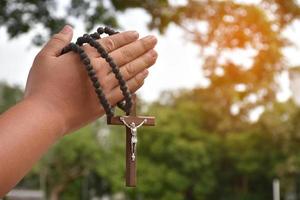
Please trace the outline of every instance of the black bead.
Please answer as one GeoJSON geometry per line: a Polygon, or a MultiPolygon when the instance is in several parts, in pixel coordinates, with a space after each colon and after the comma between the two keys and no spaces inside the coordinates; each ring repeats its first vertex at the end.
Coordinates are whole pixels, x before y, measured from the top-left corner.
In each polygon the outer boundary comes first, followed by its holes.
{"type": "Polygon", "coordinates": [[[77,52],[78,52],[78,46],[76,44],[72,43],[70,43],[70,47],[72,51],[77,52]]]}
{"type": "Polygon", "coordinates": [[[86,39],[90,38],[89,34],[85,33],[83,36],[84,39],[86,39]]]}
{"type": "Polygon", "coordinates": [[[122,91],[126,91],[127,90],[127,86],[123,85],[120,85],[120,87],[122,91]]]}
{"type": "Polygon", "coordinates": [[[117,66],[113,60],[112,59],[109,63],[109,65],[113,68],[118,69],[117,66]]]}
{"type": "Polygon", "coordinates": [[[89,76],[93,76],[97,74],[96,73],[94,69],[93,69],[89,71],[88,74],[89,76]]]}
{"type": "Polygon", "coordinates": [[[117,67],[113,67],[112,70],[113,73],[118,74],[119,73],[119,69],[117,67]]]}
{"type": "Polygon", "coordinates": [[[76,44],[79,44],[77,45],[82,46],[84,42],[85,42],[83,37],[79,37],[76,42],[76,44]]]}
{"type": "Polygon", "coordinates": [[[81,52],[80,54],[80,58],[83,60],[88,57],[86,53],[85,52],[81,52]]]}
{"type": "Polygon", "coordinates": [[[84,66],[87,68],[85,69],[89,71],[93,69],[92,65],[89,64],[89,65],[84,66]]]}
{"type": "Polygon", "coordinates": [[[90,40],[88,43],[91,45],[89,46],[95,47],[95,41],[94,40],[90,40]]]}
{"type": "Polygon", "coordinates": [[[78,48],[78,53],[81,54],[85,51],[81,48],[78,48]]]}
{"type": "Polygon", "coordinates": [[[108,63],[112,61],[112,58],[109,56],[108,55],[105,59],[107,63],[108,61],[108,63]]]}
{"type": "Polygon", "coordinates": [[[70,51],[71,49],[70,45],[68,45],[62,49],[61,54],[61,55],[66,53],[70,51]]]}
{"type": "MultiPolygon", "coordinates": [[[[131,97],[132,99],[131,94],[128,89],[126,96],[127,94],[127,101],[131,101],[131,97]]],[[[126,97],[125,98],[126,100],[126,97]]]]}
{"type": "Polygon", "coordinates": [[[119,73],[118,72],[115,76],[119,81],[119,82],[121,86],[120,80],[124,79],[123,78],[121,74],[119,73]]]}
{"type": "Polygon", "coordinates": [[[103,104],[107,111],[110,107],[110,106],[106,98],[103,97],[105,96],[101,96],[100,98],[99,96],[101,104],[103,104]]]}
{"type": "Polygon", "coordinates": [[[118,107],[124,110],[125,108],[125,101],[121,101],[117,103],[118,107]]]}
{"type": "Polygon", "coordinates": [[[65,52],[67,52],[71,51],[71,49],[70,45],[68,45],[64,48],[65,50],[65,52]]]}
{"type": "Polygon", "coordinates": [[[89,78],[93,81],[91,82],[95,82],[94,83],[98,81],[98,78],[96,76],[92,76],[89,78]]]}
{"type": "Polygon", "coordinates": [[[105,30],[103,31],[109,35],[111,35],[115,33],[115,31],[109,27],[105,27],[104,29],[105,30]]]}
{"type": "Polygon", "coordinates": [[[86,58],[84,58],[82,62],[86,65],[90,64],[90,60],[87,56],[86,58]]]}
{"type": "Polygon", "coordinates": [[[99,95],[103,94],[102,90],[100,88],[96,88],[95,91],[98,95],[99,95]]]}
{"type": "Polygon", "coordinates": [[[100,39],[100,37],[99,33],[95,32],[95,33],[89,35],[93,38],[96,39],[100,39]]]}
{"type": "MultiPolygon", "coordinates": [[[[102,100],[105,99],[104,94],[103,93],[99,94],[97,92],[97,97],[98,97],[101,103],[105,101],[106,100],[102,100]]],[[[104,102],[103,104],[105,104],[104,102]]],[[[107,104],[107,103],[106,102],[106,104],[107,104]]]]}
{"type": "Polygon", "coordinates": [[[119,80],[119,83],[122,87],[122,85],[126,85],[126,83],[124,79],[122,78],[123,79],[119,80]]]}
{"type": "Polygon", "coordinates": [[[103,54],[101,53],[105,52],[105,49],[101,46],[99,45],[101,44],[99,44],[96,49],[97,49],[98,53],[103,54]]]}
{"type": "Polygon", "coordinates": [[[100,53],[100,54],[102,58],[106,58],[108,54],[104,51],[100,53]]]}
{"type": "Polygon", "coordinates": [[[97,50],[100,46],[100,44],[96,41],[95,40],[94,48],[97,50]]]}
{"type": "Polygon", "coordinates": [[[94,87],[96,87],[96,88],[100,87],[100,83],[98,81],[94,81],[96,82],[93,82],[94,87]]]}
{"type": "Polygon", "coordinates": [[[103,27],[99,27],[97,30],[97,31],[100,35],[104,33],[104,31],[103,27]]]}
{"type": "Polygon", "coordinates": [[[95,40],[93,40],[92,43],[93,43],[93,47],[97,49],[100,44],[95,40]]]}

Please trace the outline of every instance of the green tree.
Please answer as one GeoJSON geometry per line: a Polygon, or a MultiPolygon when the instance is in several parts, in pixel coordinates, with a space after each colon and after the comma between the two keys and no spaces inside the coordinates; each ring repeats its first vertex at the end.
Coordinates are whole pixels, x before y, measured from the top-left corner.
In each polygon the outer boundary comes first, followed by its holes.
{"type": "Polygon", "coordinates": [[[81,199],[84,187],[84,180],[94,171],[97,166],[102,164],[101,153],[102,149],[98,142],[96,132],[92,126],[87,126],[72,134],[65,137],[56,144],[54,146],[41,161],[38,166],[40,175],[44,183],[42,183],[46,188],[51,200],[64,198],[81,199]]]}
{"type": "Polygon", "coordinates": [[[2,113],[14,105],[19,101],[20,101],[23,95],[23,92],[21,88],[17,86],[11,86],[6,83],[2,82],[0,82],[0,114],[2,113]]]}

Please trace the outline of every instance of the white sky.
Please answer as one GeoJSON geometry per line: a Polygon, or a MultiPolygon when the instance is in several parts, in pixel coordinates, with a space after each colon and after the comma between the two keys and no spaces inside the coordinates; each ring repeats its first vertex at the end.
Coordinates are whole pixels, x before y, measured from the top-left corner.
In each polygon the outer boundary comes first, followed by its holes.
{"type": "MultiPolygon", "coordinates": [[[[138,30],[141,37],[151,33],[158,37],[158,44],[156,49],[159,55],[157,62],[152,68],[143,88],[139,92],[144,100],[151,101],[159,98],[160,92],[166,90],[174,90],[180,88],[192,88],[196,86],[208,84],[203,77],[201,70],[202,61],[198,53],[198,48],[186,39],[182,30],[173,25],[171,25],[165,34],[161,36],[156,32],[151,32],[147,29],[146,24],[150,19],[144,11],[138,9],[134,9],[118,16],[121,26],[126,30],[138,30]]],[[[26,82],[27,76],[33,60],[40,48],[31,47],[31,35],[22,36],[13,40],[9,40],[3,28],[0,31],[0,81],[3,80],[11,84],[17,84],[24,87],[26,82]]],[[[285,34],[296,43],[298,48],[289,48],[284,51],[287,58],[287,62],[292,65],[300,65],[299,54],[300,40],[297,40],[300,34],[300,23],[298,22],[293,24],[291,28],[285,34]]],[[[286,73],[280,81],[284,91],[280,93],[279,97],[282,101],[290,95],[288,77],[286,73]]],[[[82,27],[79,25],[75,27],[74,39],[83,33],[83,30],[76,27],[82,27]]],[[[183,3],[185,0],[172,0],[176,3],[183,3]]]]}

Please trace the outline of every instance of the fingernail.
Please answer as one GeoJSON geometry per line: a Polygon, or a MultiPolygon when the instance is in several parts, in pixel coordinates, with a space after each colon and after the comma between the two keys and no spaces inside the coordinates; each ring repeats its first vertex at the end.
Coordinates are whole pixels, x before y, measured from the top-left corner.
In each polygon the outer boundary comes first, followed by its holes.
{"type": "Polygon", "coordinates": [[[146,35],[145,40],[153,41],[156,41],[156,37],[151,35],[147,36],[146,35]]]}
{"type": "Polygon", "coordinates": [[[145,78],[148,76],[149,72],[148,70],[144,70],[142,73],[142,76],[145,78]]]}
{"type": "Polygon", "coordinates": [[[65,25],[61,31],[60,32],[60,33],[67,34],[71,33],[73,29],[72,28],[70,25],[65,25]]]}
{"type": "Polygon", "coordinates": [[[156,51],[152,49],[152,50],[149,51],[149,54],[154,58],[158,57],[157,56],[157,52],[156,51]]]}
{"type": "Polygon", "coordinates": [[[136,31],[130,31],[130,35],[131,34],[133,38],[137,39],[139,37],[139,33],[136,31]]]}

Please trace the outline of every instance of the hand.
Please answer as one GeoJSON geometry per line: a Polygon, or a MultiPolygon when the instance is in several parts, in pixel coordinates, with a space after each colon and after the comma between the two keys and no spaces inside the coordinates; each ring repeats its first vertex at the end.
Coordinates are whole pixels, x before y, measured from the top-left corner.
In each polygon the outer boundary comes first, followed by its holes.
{"type": "MultiPolygon", "coordinates": [[[[49,115],[54,115],[62,129],[61,134],[65,134],[71,131],[81,127],[88,123],[105,114],[104,110],[98,100],[91,82],[89,79],[83,64],[81,62],[78,54],[72,52],[59,56],[60,50],[72,40],[72,28],[66,25],[61,32],[53,36],[36,57],[28,77],[25,92],[25,99],[42,105],[49,110],[49,115]]],[[[144,80],[148,74],[147,68],[154,64],[157,58],[157,54],[154,48],[157,42],[155,36],[148,36],[138,40],[138,33],[134,31],[129,31],[103,38],[99,42],[109,53],[120,68],[121,73],[126,81],[130,91],[134,92],[143,85],[144,80]]],[[[84,45],[83,48],[87,53],[96,72],[97,76],[107,98],[111,105],[115,105],[119,101],[123,99],[123,97],[118,83],[105,60],[100,57],[96,50],[88,45],[84,45]]]]}

